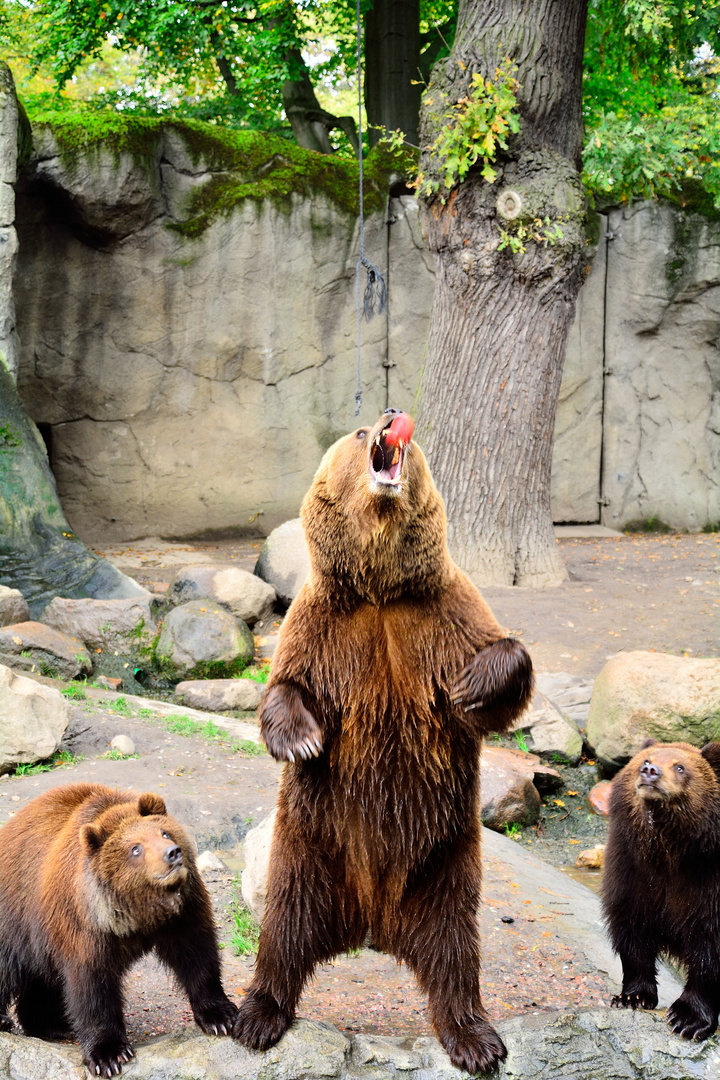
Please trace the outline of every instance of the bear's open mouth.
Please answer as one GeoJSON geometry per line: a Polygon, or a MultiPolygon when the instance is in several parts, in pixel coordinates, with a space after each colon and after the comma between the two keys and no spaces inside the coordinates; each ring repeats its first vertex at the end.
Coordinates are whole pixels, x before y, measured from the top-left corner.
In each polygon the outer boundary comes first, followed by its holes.
{"type": "Polygon", "coordinates": [[[413,420],[405,413],[399,413],[390,417],[375,437],[370,448],[370,474],[373,482],[395,487],[401,483],[404,463],[413,428],[413,420]]]}

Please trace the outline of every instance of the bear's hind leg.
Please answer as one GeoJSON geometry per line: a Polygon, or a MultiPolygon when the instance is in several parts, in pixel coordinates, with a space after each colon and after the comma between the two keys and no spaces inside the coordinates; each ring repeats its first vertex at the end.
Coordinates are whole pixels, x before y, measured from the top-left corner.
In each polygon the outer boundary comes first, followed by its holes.
{"type": "Polygon", "coordinates": [[[472,1074],[491,1071],[507,1054],[504,1044],[487,1019],[480,992],[480,954],[479,929],[476,914],[480,899],[479,838],[474,830],[448,844],[438,845],[409,882],[395,918],[388,917],[377,943],[413,968],[422,991],[427,994],[431,1020],[439,1039],[455,1066],[472,1074]]]}
{"type": "Polygon", "coordinates": [[[38,977],[28,978],[17,998],[17,1018],[27,1036],[50,1040],[65,1039],[72,1037],[72,1030],[67,1018],[64,1007],[60,983],[52,984],[38,977]]]}
{"type": "Polygon", "coordinates": [[[688,1039],[705,1040],[717,1030],[720,1001],[720,984],[709,984],[695,977],[691,969],[685,987],[679,998],[667,1009],[666,1021],[674,1033],[688,1039]]]}
{"type": "Polygon", "coordinates": [[[318,964],[362,943],[367,929],[354,888],[348,880],[342,856],[333,857],[317,847],[298,830],[289,828],[278,815],[272,844],[267,904],[262,924],[254,978],[241,1004],[232,1032],[235,1038],[251,1049],[264,1050],[276,1044],[292,1023],[304,985],[318,964]]]}

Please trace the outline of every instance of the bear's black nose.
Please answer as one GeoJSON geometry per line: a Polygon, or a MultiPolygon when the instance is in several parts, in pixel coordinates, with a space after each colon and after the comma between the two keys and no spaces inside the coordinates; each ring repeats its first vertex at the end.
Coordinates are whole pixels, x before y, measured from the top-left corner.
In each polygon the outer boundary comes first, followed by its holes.
{"type": "Polygon", "coordinates": [[[656,780],[661,774],[661,770],[650,762],[646,760],[641,767],[640,772],[642,777],[648,780],[656,780]]]}
{"type": "Polygon", "coordinates": [[[178,845],[174,845],[167,848],[164,854],[164,859],[172,868],[182,864],[182,848],[178,845]]]}

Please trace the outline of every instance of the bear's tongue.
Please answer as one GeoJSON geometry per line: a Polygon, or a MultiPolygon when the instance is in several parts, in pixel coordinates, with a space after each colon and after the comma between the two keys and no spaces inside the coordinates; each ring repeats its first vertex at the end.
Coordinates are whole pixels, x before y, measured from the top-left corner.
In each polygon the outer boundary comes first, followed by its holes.
{"type": "Polygon", "coordinates": [[[401,472],[404,456],[404,450],[412,435],[414,428],[414,420],[406,413],[399,413],[377,435],[372,455],[372,467],[378,481],[386,483],[396,483],[401,472]]]}

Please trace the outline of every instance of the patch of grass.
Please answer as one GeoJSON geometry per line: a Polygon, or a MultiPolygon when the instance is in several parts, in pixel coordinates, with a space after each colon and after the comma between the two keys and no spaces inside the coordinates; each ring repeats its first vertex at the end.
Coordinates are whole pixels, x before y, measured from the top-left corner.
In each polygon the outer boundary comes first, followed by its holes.
{"type": "Polygon", "coordinates": [[[246,678],[261,684],[266,684],[270,674],[270,666],[267,665],[260,668],[253,668],[247,669],[240,675],[234,677],[238,678],[246,678]]]}
{"type": "Polygon", "coordinates": [[[570,760],[564,755],[560,752],[554,750],[551,755],[551,759],[553,763],[562,766],[570,766],[570,760]]]}
{"type": "Polygon", "coordinates": [[[514,839],[520,838],[522,831],[522,827],[517,823],[505,823],[504,828],[504,834],[508,837],[514,839]]]}
{"type": "Polygon", "coordinates": [[[155,715],[153,710],[147,707],[141,707],[138,712],[138,718],[147,719],[155,715]]]}
{"type": "Polygon", "coordinates": [[[18,776],[28,776],[50,771],[57,768],[78,763],[83,758],[72,754],[68,751],[63,749],[57,751],[48,759],[44,761],[33,763],[19,763],[14,771],[13,775],[18,776]]]}
{"type": "Polygon", "coordinates": [[[233,912],[235,926],[232,933],[231,942],[234,953],[239,956],[254,955],[257,951],[260,927],[251,912],[246,908],[237,903],[233,912]]]}
{"type": "Polygon", "coordinates": [[[185,737],[199,736],[211,740],[226,738],[228,734],[226,730],[219,727],[211,720],[204,722],[197,721],[190,717],[180,714],[171,714],[164,716],[158,716],[159,723],[169,731],[185,737]]]}
{"type": "Polygon", "coordinates": [[[520,729],[514,733],[514,738],[518,748],[524,752],[529,752],[529,748],[527,742],[523,733],[520,729]]]}
{"type": "Polygon", "coordinates": [[[85,690],[85,684],[74,681],[71,681],[67,686],[61,689],[62,695],[71,700],[82,700],[87,698],[85,690]]]}
{"type": "Polygon", "coordinates": [[[231,748],[233,752],[241,754],[242,756],[249,757],[261,755],[266,752],[263,746],[251,740],[242,740],[232,744],[231,748]]]}
{"type": "Polygon", "coordinates": [[[125,716],[130,716],[132,712],[131,707],[124,695],[120,695],[117,699],[107,704],[107,706],[110,710],[121,714],[125,716]]]}
{"type": "Polygon", "coordinates": [[[713,533],[720,532],[720,521],[715,523],[711,522],[707,522],[703,527],[701,531],[703,533],[713,533]]]}
{"type": "Polygon", "coordinates": [[[132,754],[125,754],[116,749],[111,749],[102,755],[102,758],[117,761],[117,760],[138,759],[139,755],[137,752],[132,754]]]}

